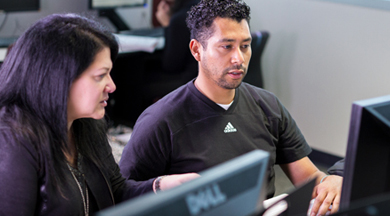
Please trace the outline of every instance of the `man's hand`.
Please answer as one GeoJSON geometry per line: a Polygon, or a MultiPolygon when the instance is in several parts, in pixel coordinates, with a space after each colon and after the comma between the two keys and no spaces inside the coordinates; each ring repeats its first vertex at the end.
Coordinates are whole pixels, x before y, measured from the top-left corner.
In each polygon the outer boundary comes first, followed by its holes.
{"type": "Polygon", "coordinates": [[[295,186],[299,185],[306,182],[311,179],[316,178],[318,183],[314,190],[312,195],[315,200],[312,207],[310,215],[325,215],[328,210],[330,205],[332,205],[331,213],[337,212],[339,208],[339,204],[340,200],[342,183],[342,177],[334,175],[330,175],[323,179],[322,183],[320,183],[321,179],[325,176],[325,173],[319,170],[311,161],[307,156],[301,159],[287,164],[282,164],[280,165],[283,170],[295,186]]]}
{"type": "Polygon", "coordinates": [[[330,175],[324,178],[322,183],[318,184],[314,189],[312,197],[315,198],[311,211],[310,215],[312,216],[321,215],[325,215],[329,208],[332,204],[331,214],[336,213],[339,209],[341,190],[343,178],[339,176],[335,175],[330,175]]]}

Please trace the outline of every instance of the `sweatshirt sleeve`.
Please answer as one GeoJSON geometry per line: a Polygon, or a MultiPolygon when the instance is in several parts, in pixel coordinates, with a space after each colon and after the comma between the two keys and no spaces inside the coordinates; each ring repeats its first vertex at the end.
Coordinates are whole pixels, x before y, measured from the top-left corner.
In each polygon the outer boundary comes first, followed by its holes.
{"type": "Polygon", "coordinates": [[[113,192],[115,203],[118,203],[138,196],[152,191],[152,186],[154,178],[142,181],[136,181],[132,179],[125,179],[122,175],[119,167],[115,160],[110,147],[107,143],[107,155],[104,160],[104,162],[107,166],[106,175],[108,175],[108,180],[113,192]]]}
{"type": "Polygon", "coordinates": [[[153,178],[143,181],[136,181],[132,179],[126,179],[121,175],[119,167],[115,162],[114,160],[110,162],[113,164],[112,170],[113,170],[112,174],[110,178],[111,185],[114,195],[115,202],[118,203],[138,196],[152,191],[152,185],[155,178],[153,178]]]}
{"type": "Polygon", "coordinates": [[[123,151],[119,165],[122,175],[127,179],[133,179],[139,181],[143,181],[163,175],[170,174],[166,172],[169,168],[171,151],[171,132],[165,121],[160,119],[158,116],[154,115],[154,110],[150,110],[143,113],[139,118],[135,126],[130,139],[123,151]]]}
{"type": "Polygon", "coordinates": [[[344,172],[344,169],[345,161],[346,160],[342,159],[341,160],[337,162],[331,167],[327,170],[329,174],[334,175],[336,175],[343,176],[344,172]]]}

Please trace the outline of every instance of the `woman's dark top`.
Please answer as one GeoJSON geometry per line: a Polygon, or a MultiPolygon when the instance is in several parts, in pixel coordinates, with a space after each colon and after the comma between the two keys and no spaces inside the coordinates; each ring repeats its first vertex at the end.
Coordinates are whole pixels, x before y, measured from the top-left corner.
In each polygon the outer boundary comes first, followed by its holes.
{"type": "MultiPolygon", "coordinates": [[[[27,119],[35,119],[31,115],[27,118],[28,114],[16,106],[0,108],[0,186],[1,190],[0,195],[0,215],[84,215],[84,207],[82,197],[79,189],[69,169],[65,165],[65,185],[61,188],[62,194],[54,188],[50,186],[52,182],[48,175],[49,163],[51,163],[39,148],[34,139],[29,136],[34,130],[28,125],[35,125],[27,119]],[[22,118],[26,125],[18,125],[22,118]]],[[[100,160],[107,165],[106,168],[100,168],[86,156],[82,156],[78,158],[78,162],[81,166],[85,177],[85,182],[89,192],[90,214],[113,205],[125,199],[128,199],[152,189],[152,185],[153,179],[143,182],[137,182],[130,180],[125,180],[120,173],[119,168],[114,159],[108,142],[103,142],[102,148],[106,149],[106,156],[100,160]]]]}

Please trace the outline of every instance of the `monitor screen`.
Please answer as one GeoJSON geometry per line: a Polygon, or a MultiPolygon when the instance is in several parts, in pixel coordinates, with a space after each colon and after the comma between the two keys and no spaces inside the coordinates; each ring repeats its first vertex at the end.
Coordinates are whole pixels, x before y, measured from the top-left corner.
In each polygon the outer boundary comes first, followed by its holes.
{"type": "Polygon", "coordinates": [[[89,0],[89,8],[98,10],[99,14],[99,16],[103,16],[108,18],[117,29],[119,31],[117,32],[122,31],[129,30],[131,29],[122,18],[122,17],[118,15],[115,9],[117,8],[124,7],[139,7],[146,6],[147,4],[147,0],[89,0]]]}
{"type": "Polygon", "coordinates": [[[96,216],[121,215],[126,215],[149,216],[155,215],[164,216],[172,216],[177,215],[184,216],[189,215],[194,216],[229,215],[242,216],[251,214],[262,208],[262,203],[266,195],[265,178],[267,171],[269,157],[269,153],[261,150],[255,150],[199,173],[201,177],[185,183],[177,187],[156,194],[150,193],[122,203],[114,207],[98,212],[96,216]]]}
{"type": "Polygon", "coordinates": [[[381,97],[358,101],[353,103],[347,148],[345,160],[344,175],[340,205],[340,209],[348,209],[351,203],[360,199],[382,194],[390,191],[390,95],[381,97]]]}
{"type": "Polygon", "coordinates": [[[89,0],[89,5],[91,9],[111,9],[121,7],[128,7],[139,6],[143,6],[147,3],[146,0],[89,0]]]}
{"type": "Polygon", "coordinates": [[[28,11],[39,10],[40,8],[40,1],[38,0],[4,0],[0,1],[0,12],[11,12],[24,11],[28,11]]]}

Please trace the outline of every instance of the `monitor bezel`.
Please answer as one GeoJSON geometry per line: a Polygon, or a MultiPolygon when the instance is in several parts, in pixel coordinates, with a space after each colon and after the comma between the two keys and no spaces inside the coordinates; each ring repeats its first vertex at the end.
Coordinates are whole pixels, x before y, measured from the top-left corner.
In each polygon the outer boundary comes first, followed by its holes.
{"type": "MultiPolygon", "coordinates": [[[[31,0],[28,2],[32,2],[33,5],[29,6],[31,5],[26,6],[25,2],[27,1],[25,0],[19,0],[17,1],[21,1],[19,3],[15,3],[17,6],[9,8],[1,8],[2,7],[0,3],[0,13],[1,12],[7,13],[12,12],[23,12],[34,11],[38,11],[41,9],[41,5],[40,0],[31,0]]],[[[11,0],[14,2],[17,0],[15,0],[11,0]]]]}
{"type": "MultiPolygon", "coordinates": [[[[362,161],[357,161],[357,154],[363,154],[362,150],[359,150],[359,145],[360,139],[367,139],[366,136],[370,136],[371,133],[366,131],[368,126],[363,124],[368,122],[373,124],[379,128],[378,133],[386,133],[381,130],[390,127],[390,120],[385,118],[382,114],[377,111],[377,107],[390,106],[390,95],[367,99],[354,102],[352,108],[349,131],[344,171],[341,197],[340,200],[340,209],[344,210],[349,208],[352,202],[356,201],[356,196],[352,197],[353,190],[355,186],[356,188],[354,180],[356,177],[357,170],[362,163],[362,161]]],[[[366,146],[360,146],[360,148],[364,148],[366,146]]],[[[371,154],[373,153],[367,152],[365,154],[371,154]]],[[[366,178],[371,178],[371,176],[367,176],[366,178]]],[[[369,164],[369,160],[365,163],[369,164]]]]}
{"type": "Polygon", "coordinates": [[[130,4],[121,4],[110,6],[93,6],[93,1],[95,0],[88,0],[88,5],[89,9],[100,10],[107,10],[119,8],[123,8],[138,7],[145,7],[146,4],[147,6],[147,0],[142,0],[143,2],[144,3],[130,4]]]}

